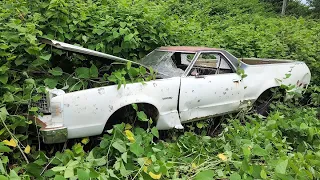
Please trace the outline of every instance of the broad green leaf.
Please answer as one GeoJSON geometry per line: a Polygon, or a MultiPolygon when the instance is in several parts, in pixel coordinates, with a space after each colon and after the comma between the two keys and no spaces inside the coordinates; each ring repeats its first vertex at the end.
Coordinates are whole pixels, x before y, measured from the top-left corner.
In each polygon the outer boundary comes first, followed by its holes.
{"type": "Polygon", "coordinates": [[[132,64],[130,60],[128,63],[127,61],[127,67],[126,65],[128,71],[130,69],[132,64]]]}
{"type": "Polygon", "coordinates": [[[106,31],[102,29],[94,29],[93,32],[94,33],[100,36],[102,34],[106,31]]]}
{"type": "Polygon", "coordinates": [[[26,63],[27,59],[21,58],[17,58],[15,61],[15,65],[17,66],[22,65],[25,61],[26,63]]]}
{"type": "Polygon", "coordinates": [[[18,175],[14,170],[10,170],[10,180],[20,180],[21,179],[18,175]]]}
{"type": "Polygon", "coordinates": [[[28,84],[31,84],[35,86],[35,80],[31,78],[29,78],[24,81],[28,84]]]}
{"type": "Polygon", "coordinates": [[[49,178],[55,176],[57,173],[53,171],[50,169],[48,170],[46,170],[43,174],[43,176],[49,178]]]}
{"type": "Polygon", "coordinates": [[[119,180],[119,178],[115,175],[113,170],[109,169],[107,171],[110,176],[111,177],[115,178],[119,180]]]}
{"type": "Polygon", "coordinates": [[[242,148],[242,149],[244,156],[248,157],[251,153],[251,149],[248,145],[244,145],[242,148]]]}
{"type": "Polygon", "coordinates": [[[0,82],[3,84],[7,84],[8,80],[8,75],[6,74],[2,74],[4,75],[0,75],[0,82]]]}
{"type": "Polygon", "coordinates": [[[130,35],[126,35],[124,38],[125,43],[126,42],[131,41],[132,37],[133,39],[134,34],[128,34],[130,35]]]}
{"type": "Polygon", "coordinates": [[[66,178],[65,178],[61,175],[56,175],[54,179],[55,180],[66,180],[66,178]]]}
{"type": "Polygon", "coordinates": [[[278,162],[275,168],[275,172],[282,174],[286,174],[286,170],[288,163],[288,159],[282,160],[284,159],[280,159],[279,161],[278,159],[278,162]]]}
{"type": "Polygon", "coordinates": [[[264,156],[268,154],[266,150],[262,148],[258,145],[254,145],[252,151],[253,154],[259,156],[264,156]]]}
{"type": "Polygon", "coordinates": [[[78,169],[77,171],[78,179],[81,180],[89,180],[90,178],[89,172],[87,171],[82,169],[78,169]]]}
{"type": "Polygon", "coordinates": [[[201,129],[205,126],[204,125],[203,123],[198,123],[200,122],[196,123],[196,126],[200,129],[201,129]]]}
{"type": "Polygon", "coordinates": [[[126,24],[126,22],[121,22],[119,23],[121,28],[125,28],[126,24]]]}
{"type": "Polygon", "coordinates": [[[139,142],[136,142],[130,145],[130,151],[133,153],[138,157],[139,157],[144,153],[144,149],[137,143],[139,142]]]}
{"type": "Polygon", "coordinates": [[[199,172],[195,177],[194,179],[197,180],[213,180],[214,172],[213,170],[206,170],[199,172]]]}
{"type": "Polygon", "coordinates": [[[9,46],[5,44],[0,44],[0,49],[4,50],[9,48],[9,46]]]}
{"type": "Polygon", "coordinates": [[[58,80],[57,79],[47,78],[44,80],[45,85],[50,88],[52,89],[56,87],[58,83],[58,80]]]}
{"type": "Polygon", "coordinates": [[[63,73],[62,69],[60,67],[56,67],[54,68],[50,70],[49,69],[49,73],[50,73],[54,76],[61,76],[63,73]]]}
{"type": "Polygon", "coordinates": [[[0,144],[0,153],[7,152],[11,152],[12,150],[7,146],[2,145],[4,144],[0,144]]]}
{"type": "Polygon", "coordinates": [[[14,98],[12,94],[13,93],[7,92],[3,95],[4,101],[5,102],[13,102],[14,100],[14,98]]]}
{"type": "Polygon", "coordinates": [[[136,111],[138,111],[138,107],[137,104],[132,104],[133,109],[136,111]]]}
{"type": "MultiPolygon", "coordinates": [[[[7,174],[7,170],[4,168],[4,164],[2,160],[1,159],[0,157],[0,173],[3,174],[7,174]]],[[[0,146],[1,146],[1,145],[0,144],[0,146]]],[[[1,151],[0,150],[0,152],[1,152],[1,151]]]]}
{"type": "Polygon", "coordinates": [[[55,172],[57,172],[64,171],[66,168],[66,166],[56,166],[51,169],[51,170],[55,172]]]}
{"type": "Polygon", "coordinates": [[[260,173],[260,175],[262,179],[266,179],[267,178],[267,174],[266,174],[265,170],[262,169],[260,173]]]}
{"type": "Polygon", "coordinates": [[[32,107],[28,110],[31,112],[35,112],[39,110],[39,108],[37,107],[32,107]]]}
{"type": "Polygon", "coordinates": [[[127,152],[126,152],[122,154],[121,157],[124,162],[127,163],[127,157],[128,159],[127,154],[127,152]]]}
{"type": "Polygon", "coordinates": [[[82,40],[86,43],[88,41],[88,37],[84,35],[82,36],[82,40]]]}
{"type": "Polygon", "coordinates": [[[27,172],[35,177],[35,179],[39,179],[42,178],[40,174],[41,174],[43,167],[35,163],[30,163],[26,165],[26,168],[27,172]]]}
{"type": "Polygon", "coordinates": [[[78,143],[74,145],[73,148],[75,153],[78,154],[82,153],[83,151],[83,145],[82,147],[81,143],[78,143]]]}
{"type": "Polygon", "coordinates": [[[97,78],[99,74],[98,69],[94,64],[92,64],[89,70],[90,72],[90,77],[95,78],[97,78]]]}
{"type": "Polygon", "coordinates": [[[116,139],[116,141],[111,145],[120,152],[122,153],[126,152],[126,147],[125,143],[121,140],[120,139],[116,139]]]}
{"type": "Polygon", "coordinates": [[[303,130],[308,129],[309,128],[307,124],[303,123],[300,124],[300,129],[303,130]]]}
{"type": "Polygon", "coordinates": [[[151,130],[152,134],[156,137],[159,138],[159,133],[157,128],[155,127],[154,126],[151,130]]]}
{"type": "Polygon", "coordinates": [[[49,61],[51,57],[51,54],[47,54],[47,55],[40,56],[40,58],[44,60],[49,61]]]}
{"type": "Polygon", "coordinates": [[[232,175],[231,173],[230,180],[241,180],[241,176],[236,172],[235,171],[232,175]]]}
{"type": "Polygon", "coordinates": [[[0,120],[4,121],[5,119],[6,121],[6,116],[9,115],[9,114],[6,109],[6,107],[2,107],[1,109],[0,107],[0,120]]]}
{"type": "Polygon", "coordinates": [[[74,167],[73,166],[69,166],[65,169],[64,173],[64,177],[66,178],[69,178],[74,177],[74,167]]]}
{"type": "Polygon", "coordinates": [[[142,111],[138,111],[137,114],[138,119],[141,121],[148,121],[147,115],[142,111]]]}
{"type": "Polygon", "coordinates": [[[9,180],[8,177],[4,176],[5,175],[0,175],[0,180],[9,180]]]}
{"type": "Polygon", "coordinates": [[[75,71],[78,78],[80,78],[89,79],[90,77],[90,72],[89,68],[84,67],[80,67],[75,70],[75,71]]]}

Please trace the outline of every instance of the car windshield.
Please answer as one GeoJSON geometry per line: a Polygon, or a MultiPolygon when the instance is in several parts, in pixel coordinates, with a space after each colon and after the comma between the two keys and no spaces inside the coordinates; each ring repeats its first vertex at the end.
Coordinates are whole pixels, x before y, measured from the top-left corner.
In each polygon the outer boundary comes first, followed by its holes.
{"type": "Polygon", "coordinates": [[[183,70],[178,68],[172,59],[172,54],[173,56],[174,52],[166,51],[161,51],[155,50],[150,53],[144,58],[138,62],[148,67],[151,67],[158,72],[162,74],[166,77],[174,77],[181,76],[184,72],[183,70]]]}

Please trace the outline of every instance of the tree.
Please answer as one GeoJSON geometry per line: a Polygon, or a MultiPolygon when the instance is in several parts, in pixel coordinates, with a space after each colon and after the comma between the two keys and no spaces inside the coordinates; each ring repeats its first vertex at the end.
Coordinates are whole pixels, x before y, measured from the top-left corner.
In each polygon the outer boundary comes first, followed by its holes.
{"type": "Polygon", "coordinates": [[[285,15],[285,11],[287,6],[287,0],[283,0],[282,7],[281,15],[285,15]]]}
{"type": "Polygon", "coordinates": [[[311,8],[312,6],[312,10],[315,16],[320,17],[320,0],[308,0],[308,2],[310,6],[311,8]]]}

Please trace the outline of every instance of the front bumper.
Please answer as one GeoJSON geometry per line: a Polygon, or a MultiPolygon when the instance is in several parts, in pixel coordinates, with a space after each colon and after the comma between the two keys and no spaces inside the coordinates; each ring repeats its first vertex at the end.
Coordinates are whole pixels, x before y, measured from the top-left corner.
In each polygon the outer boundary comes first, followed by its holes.
{"type": "Polygon", "coordinates": [[[51,118],[51,115],[47,115],[43,116],[39,116],[35,118],[36,121],[39,126],[41,126],[40,131],[42,138],[43,142],[46,144],[50,144],[66,142],[68,138],[68,133],[67,128],[63,126],[55,127],[48,127],[48,120],[52,119],[51,118]]]}
{"type": "Polygon", "coordinates": [[[66,142],[67,141],[68,133],[67,128],[65,127],[59,127],[57,128],[51,128],[45,129],[47,128],[42,129],[42,128],[40,129],[41,135],[45,144],[50,144],[66,142]]]}

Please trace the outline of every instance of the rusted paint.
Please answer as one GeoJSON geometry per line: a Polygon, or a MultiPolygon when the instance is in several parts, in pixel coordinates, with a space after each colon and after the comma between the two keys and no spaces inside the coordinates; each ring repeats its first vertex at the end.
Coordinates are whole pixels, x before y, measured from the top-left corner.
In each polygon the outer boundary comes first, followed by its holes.
{"type": "Polygon", "coordinates": [[[168,46],[166,47],[162,47],[158,48],[158,50],[165,51],[169,51],[186,52],[195,52],[193,53],[200,51],[212,51],[221,50],[217,48],[200,47],[190,46],[168,46]]]}

